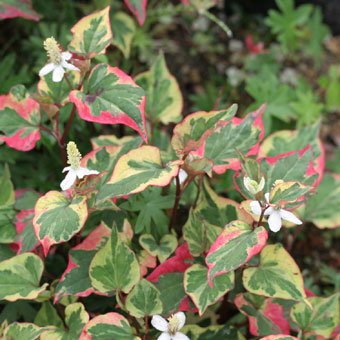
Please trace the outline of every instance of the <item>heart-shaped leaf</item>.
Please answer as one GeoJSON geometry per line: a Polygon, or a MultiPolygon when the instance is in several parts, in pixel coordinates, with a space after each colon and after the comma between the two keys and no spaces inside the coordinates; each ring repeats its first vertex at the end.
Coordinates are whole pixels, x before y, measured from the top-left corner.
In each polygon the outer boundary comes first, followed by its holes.
{"type": "Polygon", "coordinates": [[[163,308],[161,300],[161,295],[159,291],[153,284],[143,278],[142,280],[137,283],[137,284],[129,294],[126,300],[126,304],[125,305],[129,313],[135,317],[140,318],[146,316],[154,315],[162,313],[163,308]]]}
{"type": "Polygon", "coordinates": [[[73,35],[72,41],[69,46],[70,51],[74,52],[79,55],[84,56],[84,58],[92,58],[100,54],[105,53],[106,48],[111,44],[112,35],[109,14],[110,7],[109,6],[104,9],[95,13],[93,13],[81,19],[77,24],[72,27],[71,31],[73,35]]]}
{"type": "Polygon", "coordinates": [[[208,272],[207,268],[199,264],[195,264],[187,269],[184,276],[184,285],[186,293],[190,296],[198,310],[200,316],[204,313],[206,309],[233,288],[234,284],[234,272],[230,272],[219,276],[214,280],[214,286],[210,287],[207,281],[208,272]]]}
{"type": "Polygon", "coordinates": [[[177,239],[174,235],[170,234],[165,235],[160,239],[159,244],[151,234],[144,234],[140,236],[139,241],[140,245],[153,256],[157,256],[162,264],[176,249],[178,244],[177,239]]]}
{"type": "Polygon", "coordinates": [[[259,227],[254,230],[251,226],[241,221],[233,221],[225,227],[220,235],[210,249],[206,258],[206,263],[209,269],[208,274],[209,283],[212,284],[213,279],[217,276],[231,271],[236,269],[250,260],[254,256],[260,252],[265,245],[268,237],[268,233],[264,227],[259,227]]]}
{"type": "Polygon", "coordinates": [[[138,262],[135,255],[132,251],[122,239],[116,226],[113,226],[111,236],[104,247],[96,253],[90,265],[89,272],[92,285],[99,292],[107,294],[119,290],[127,294],[140,279],[140,271],[138,262]]]}
{"type": "Polygon", "coordinates": [[[254,268],[248,268],[243,271],[243,283],[245,288],[251,293],[263,296],[299,301],[305,301],[306,299],[302,275],[297,265],[289,253],[285,250],[281,244],[275,244],[273,245],[267,245],[262,251],[260,255],[260,263],[258,267],[254,268]]]}
{"type": "Polygon", "coordinates": [[[39,242],[42,244],[45,256],[48,254],[49,250],[52,245],[62,243],[68,241],[77,233],[81,230],[87,219],[88,215],[86,200],[86,196],[76,196],[69,200],[63,193],[56,191],[50,191],[37,201],[35,208],[35,216],[33,220],[34,229],[39,242]]]}
{"type": "Polygon", "coordinates": [[[32,300],[38,297],[39,294],[45,290],[48,285],[46,282],[42,287],[38,285],[44,269],[43,262],[37,255],[30,253],[25,253],[11,258],[0,263],[0,299],[11,301],[15,301],[21,299],[32,300]]]}
{"type": "Polygon", "coordinates": [[[147,140],[146,126],[145,119],[145,95],[144,90],[137,85],[129,76],[117,67],[111,67],[106,64],[98,64],[92,70],[81,91],[73,90],[70,94],[69,99],[76,105],[79,116],[84,120],[104,124],[123,124],[128,126],[137,131],[146,142],[147,140]]]}
{"type": "Polygon", "coordinates": [[[44,329],[39,327],[36,325],[32,323],[25,322],[25,323],[14,322],[9,325],[4,331],[4,338],[2,339],[12,339],[29,340],[33,340],[38,339],[41,334],[44,330],[44,329]]]}
{"type": "Polygon", "coordinates": [[[39,104],[34,100],[28,97],[23,86],[19,85],[12,88],[10,94],[0,96],[0,130],[5,134],[0,136],[0,140],[4,141],[9,147],[22,151],[28,151],[34,148],[37,142],[40,138],[40,132],[39,128],[40,120],[40,113],[39,104]]]}

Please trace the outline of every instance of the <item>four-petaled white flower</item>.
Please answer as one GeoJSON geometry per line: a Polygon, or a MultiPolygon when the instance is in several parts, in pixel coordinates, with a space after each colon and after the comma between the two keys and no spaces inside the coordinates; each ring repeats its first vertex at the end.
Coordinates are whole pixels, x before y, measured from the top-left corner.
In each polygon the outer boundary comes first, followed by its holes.
{"type": "Polygon", "coordinates": [[[245,187],[251,194],[255,195],[263,190],[265,184],[265,180],[264,177],[261,177],[261,179],[259,183],[256,181],[246,176],[245,176],[243,180],[244,185],[245,187]]]}
{"type": "MultiPolygon", "coordinates": [[[[264,213],[264,216],[268,216],[268,222],[270,230],[274,232],[278,232],[281,228],[282,224],[282,219],[298,225],[302,224],[302,221],[297,218],[293,213],[270,204],[269,199],[269,193],[265,193],[265,198],[268,205],[264,213]]],[[[252,212],[257,215],[261,215],[262,209],[261,204],[257,201],[251,201],[250,205],[252,212]]]]}
{"type": "Polygon", "coordinates": [[[162,333],[157,340],[191,340],[187,336],[178,331],[183,327],[185,323],[186,318],[184,312],[179,312],[169,317],[168,321],[159,315],[153,316],[151,323],[153,327],[162,332],[162,333]]]}
{"type": "Polygon", "coordinates": [[[68,163],[70,166],[64,168],[62,172],[68,171],[68,172],[65,178],[61,183],[60,186],[63,191],[67,190],[72,187],[77,178],[81,179],[85,176],[90,175],[95,175],[100,173],[95,170],[90,170],[86,168],[80,166],[81,155],[75,143],[70,141],[67,146],[68,163]]]}
{"type": "Polygon", "coordinates": [[[52,78],[53,82],[60,82],[63,78],[65,70],[80,71],[80,69],[68,62],[72,58],[72,54],[69,52],[63,52],[61,51],[57,42],[53,37],[44,40],[44,47],[47,52],[48,57],[50,62],[47,64],[40,70],[39,75],[41,77],[46,75],[51,72],[53,72],[52,78]]]}

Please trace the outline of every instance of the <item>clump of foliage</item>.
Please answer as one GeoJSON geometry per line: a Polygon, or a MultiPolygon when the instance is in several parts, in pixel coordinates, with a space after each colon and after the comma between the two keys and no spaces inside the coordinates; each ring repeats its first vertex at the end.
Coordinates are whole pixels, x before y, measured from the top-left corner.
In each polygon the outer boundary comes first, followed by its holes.
{"type": "MultiPolygon", "coordinates": [[[[150,56],[155,32],[179,16],[186,22],[203,20],[205,25],[212,25],[225,39],[232,33],[221,17],[214,14],[214,1],[184,0],[180,3],[147,7],[147,1],[125,0],[104,8],[89,7],[86,15],[76,22],[62,38],[42,34],[41,46],[31,41],[31,50],[40,51],[36,69],[40,77],[37,85],[20,67],[17,77],[11,78],[2,85],[8,91],[0,96],[0,278],[1,320],[0,335],[5,339],[193,339],[325,339],[336,337],[339,320],[339,283],[331,267],[324,266],[322,272],[327,288],[315,294],[292,252],[292,243],[311,228],[334,229],[340,226],[339,203],[340,182],[338,173],[325,172],[325,152],[320,135],[320,117],[326,109],[330,112],[339,108],[336,90],[339,86],[339,75],[333,66],[318,81],[325,102],[321,103],[302,73],[301,79],[283,79],[274,45],[266,52],[263,44],[255,44],[252,37],[247,39],[248,53],[241,48],[231,54],[231,63],[243,67],[236,80],[229,82],[234,69],[223,80],[229,99],[214,86],[206,85],[217,98],[205,102],[197,93],[191,96],[193,106],[208,106],[190,113],[185,107],[188,99],[183,96],[178,80],[169,69],[166,52],[150,56]],[[229,100],[241,94],[234,90],[243,86],[248,95],[240,109],[229,100]],[[149,58],[152,62],[145,68],[144,60],[149,58]],[[27,85],[13,85],[14,79],[27,85]]],[[[266,23],[277,38],[285,58],[300,57],[300,39],[310,47],[303,51],[314,60],[316,69],[322,57],[321,43],[327,32],[323,25],[317,8],[306,4],[295,11],[293,1],[278,1],[279,11],[270,11],[266,23]],[[320,27],[317,44],[309,36],[320,27]]],[[[5,1],[0,7],[0,18],[22,17],[33,20],[40,20],[28,1],[5,1]]],[[[1,63],[13,67],[16,57],[9,54],[1,63]]],[[[37,29],[50,33],[42,23],[37,29]]],[[[198,44],[204,34],[194,38],[198,44]]]]}

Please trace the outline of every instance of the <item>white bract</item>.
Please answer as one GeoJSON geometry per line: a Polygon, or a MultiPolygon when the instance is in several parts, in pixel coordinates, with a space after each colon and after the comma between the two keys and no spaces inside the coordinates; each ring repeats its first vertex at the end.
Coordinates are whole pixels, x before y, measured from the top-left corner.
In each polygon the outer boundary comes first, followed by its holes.
{"type": "MultiPolygon", "coordinates": [[[[180,168],[178,175],[180,185],[181,184],[183,184],[187,178],[188,176],[187,172],[185,170],[181,169],[180,168]]],[[[176,184],[176,179],[173,179],[173,184],[177,185],[176,184]]]]}
{"type": "Polygon", "coordinates": [[[61,183],[60,186],[63,191],[67,190],[72,187],[75,182],[77,178],[81,179],[85,176],[90,175],[95,175],[100,173],[95,170],[90,170],[86,168],[80,166],[81,155],[75,143],[70,141],[67,146],[68,163],[70,166],[64,168],[62,172],[68,171],[68,172],[65,178],[61,183]]]}
{"type": "MultiPolygon", "coordinates": [[[[269,199],[269,193],[266,193],[265,196],[266,201],[269,206],[265,209],[264,216],[268,216],[268,222],[270,230],[274,232],[278,232],[281,228],[282,224],[282,219],[287,221],[299,225],[303,222],[297,218],[293,213],[270,204],[269,199]]],[[[261,215],[262,209],[261,204],[257,201],[251,201],[250,205],[252,212],[257,215],[261,215]]]]}
{"type": "Polygon", "coordinates": [[[250,178],[245,176],[243,182],[245,187],[251,194],[255,195],[263,190],[265,184],[265,180],[264,177],[261,177],[261,179],[259,183],[257,181],[253,180],[250,178]]]}
{"type": "Polygon", "coordinates": [[[179,312],[169,317],[168,321],[159,315],[153,316],[151,323],[153,327],[162,332],[162,333],[157,340],[190,340],[188,336],[178,331],[183,327],[185,323],[186,318],[184,312],[179,312]]]}
{"type": "Polygon", "coordinates": [[[53,37],[44,40],[44,47],[46,51],[49,58],[50,63],[47,64],[40,70],[39,75],[41,77],[53,72],[52,77],[52,82],[60,82],[63,78],[65,70],[80,71],[81,70],[72,64],[67,62],[69,60],[72,58],[72,54],[69,52],[61,52],[57,42],[53,37]]]}

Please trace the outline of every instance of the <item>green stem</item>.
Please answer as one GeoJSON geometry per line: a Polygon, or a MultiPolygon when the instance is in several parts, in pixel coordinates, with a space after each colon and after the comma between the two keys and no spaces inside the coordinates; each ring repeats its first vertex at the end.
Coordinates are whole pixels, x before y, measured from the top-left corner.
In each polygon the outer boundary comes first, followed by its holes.
{"type": "Polygon", "coordinates": [[[203,10],[199,12],[201,14],[216,24],[226,33],[229,38],[233,35],[231,30],[230,29],[223,21],[218,18],[213,14],[210,12],[206,10],[203,10]]]}

